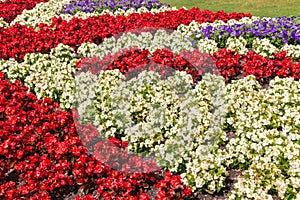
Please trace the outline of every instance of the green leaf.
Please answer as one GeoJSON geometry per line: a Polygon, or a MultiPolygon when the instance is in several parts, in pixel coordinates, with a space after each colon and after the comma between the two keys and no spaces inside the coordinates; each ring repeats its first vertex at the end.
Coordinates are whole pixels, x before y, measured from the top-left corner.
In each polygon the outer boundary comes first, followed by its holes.
{"type": "Polygon", "coordinates": [[[38,27],[34,27],[35,32],[36,31],[39,31],[41,29],[38,27]]]}

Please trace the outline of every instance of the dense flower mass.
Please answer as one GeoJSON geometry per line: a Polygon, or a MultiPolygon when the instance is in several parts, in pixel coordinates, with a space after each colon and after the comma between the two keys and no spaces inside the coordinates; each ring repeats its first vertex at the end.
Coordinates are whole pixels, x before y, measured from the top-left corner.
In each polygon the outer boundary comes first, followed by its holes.
{"type": "MultiPolygon", "coordinates": [[[[0,73],[1,106],[0,107],[0,147],[1,153],[0,164],[2,169],[0,175],[1,184],[0,187],[0,197],[6,199],[30,198],[39,199],[61,198],[81,188],[88,192],[93,188],[97,190],[97,195],[107,198],[116,197],[114,196],[136,199],[149,199],[145,185],[153,185],[157,183],[157,188],[161,189],[161,193],[170,192],[170,187],[163,186],[174,178],[168,174],[165,178],[157,174],[153,173],[148,174],[134,173],[126,174],[112,169],[103,163],[99,156],[101,156],[104,149],[106,149],[106,154],[111,156],[108,159],[118,158],[117,162],[122,163],[124,167],[132,167],[136,166],[143,161],[135,157],[131,157],[124,152],[122,156],[124,160],[118,160],[122,157],[115,155],[114,146],[119,144],[118,140],[110,138],[106,141],[99,140],[95,146],[94,157],[88,154],[88,149],[82,144],[90,141],[79,137],[77,133],[76,128],[86,135],[88,139],[97,138],[97,135],[91,126],[87,125],[74,124],[73,115],[69,112],[59,110],[59,104],[53,102],[48,98],[37,100],[36,96],[31,93],[27,93],[27,88],[21,85],[19,81],[12,83],[5,79],[3,73],[0,73]],[[100,148],[99,152],[96,148],[100,148]]],[[[173,195],[177,193],[183,197],[185,193],[190,194],[189,190],[186,186],[182,186],[182,182],[176,178],[176,185],[177,191],[173,195]],[[184,189],[177,189],[181,186],[184,189]]]]}
{"type": "MultiPolygon", "coordinates": [[[[49,97],[54,101],[59,102],[62,108],[70,108],[73,100],[72,95],[75,84],[73,76],[77,70],[76,66],[82,70],[87,70],[94,74],[98,74],[103,70],[119,69],[124,74],[134,71],[142,71],[150,67],[156,69],[161,65],[165,65],[174,70],[184,71],[191,75],[194,81],[201,80],[203,72],[215,66],[214,72],[224,77],[227,83],[241,76],[255,75],[262,85],[267,83],[276,76],[283,77],[292,77],[297,80],[300,78],[299,62],[293,62],[292,58],[287,56],[285,52],[276,53],[273,58],[266,58],[252,51],[242,54],[237,54],[234,50],[226,49],[222,49],[217,51],[211,55],[196,49],[192,50],[190,43],[177,35],[175,31],[170,36],[170,41],[177,41],[175,46],[171,45],[169,48],[154,41],[163,37],[165,42],[168,43],[168,35],[162,31],[158,31],[153,40],[156,45],[152,46],[150,42],[148,47],[143,43],[130,42],[130,38],[134,40],[131,34],[125,34],[126,44],[123,39],[119,39],[120,43],[114,43],[114,38],[106,40],[100,45],[86,43],[80,46],[77,53],[81,55],[88,55],[88,58],[77,59],[79,58],[71,47],[60,44],[48,54],[34,53],[25,55],[23,62],[19,63],[14,59],[4,60],[0,61],[0,70],[4,72],[10,80],[19,80],[40,98],[43,97],[49,97]],[[109,47],[114,45],[121,47],[110,49],[109,47]],[[136,48],[141,47],[142,49],[136,48]]],[[[148,37],[150,33],[145,32],[144,36],[148,37]]]]}
{"type": "Polygon", "coordinates": [[[270,18],[253,16],[249,14],[203,11],[198,8],[186,9],[171,8],[156,0],[42,0],[36,1],[0,0],[0,199],[85,199],[178,200],[215,198],[238,199],[300,199],[300,81],[300,55],[299,16],[270,18]]]}
{"type": "MultiPolygon", "coordinates": [[[[16,23],[36,28],[38,24],[43,23],[50,25],[53,17],[57,17],[60,16],[64,19],[69,20],[75,17],[85,19],[92,16],[98,16],[106,14],[113,15],[122,15],[127,16],[133,13],[149,12],[154,13],[159,12],[163,12],[167,10],[177,10],[177,8],[175,7],[162,6],[157,8],[153,7],[151,9],[144,7],[136,8],[138,9],[131,8],[124,10],[120,8],[116,8],[115,10],[111,10],[107,8],[98,10],[90,13],[81,11],[82,10],[76,11],[75,15],[71,14],[59,14],[60,10],[62,10],[64,6],[68,5],[70,2],[70,0],[49,0],[48,2],[42,3],[37,4],[33,9],[29,10],[25,10],[19,15],[10,23],[5,26],[17,24],[16,23]]],[[[0,20],[1,22],[1,17],[0,20]]]]}
{"type": "Polygon", "coordinates": [[[299,198],[299,173],[297,173],[299,161],[299,104],[299,93],[293,91],[298,91],[300,86],[299,81],[295,81],[291,78],[281,79],[277,77],[271,81],[268,89],[262,89],[253,76],[248,76],[246,79],[239,80],[228,86],[228,96],[230,117],[227,120],[227,125],[229,129],[234,130],[236,137],[229,141],[226,155],[228,159],[228,165],[235,166],[245,169],[243,176],[238,178],[236,185],[236,189],[229,199],[247,198],[272,199],[272,195],[277,194],[282,200],[288,196],[293,199],[299,198]]]}
{"type": "Polygon", "coordinates": [[[18,0],[7,0],[3,2],[0,2],[0,18],[3,18],[4,21],[8,23],[9,23],[15,19],[16,17],[17,16],[22,13],[23,10],[27,9],[27,10],[31,9],[37,4],[41,2],[46,2],[50,0],[24,0],[26,1],[18,0]]]}
{"type": "MultiPolygon", "coordinates": [[[[173,51],[166,49],[162,50],[155,50],[149,59],[150,51],[134,51],[135,53],[128,51],[124,51],[127,53],[120,52],[117,54],[111,55],[109,54],[100,59],[96,57],[92,57],[91,59],[83,59],[76,65],[89,70],[93,73],[98,73],[102,70],[111,69],[118,69],[123,73],[130,71],[139,66],[151,62],[164,64],[177,70],[184,70],[188,73],[191,74],[194,80],[201,80],[202,72],[204,72],[208,66],[215,65],[218,69],[218,71],[225,79],[228,82],[242,74],[244,76],[255,75],[257,79],[262,82],[260,83],[267,82],[277,76],[284,78],[285,77],[294,77],[297,81],[299,78],[299,62],[293,62],[292,58],[286,55],[285,51],[276,53],[273,58],[266,58],[253,51],[250,51],[244,54],[238,54],[233,50],[222,49],[216,52],[212,55],[196,50],[185,50],[181,51],[177,54],[171,52],[173,51]],[[202,62],[206,60],[210,62],[208,63],[202,62]]],[[[94,52],[94,56],[98,54],[94,52]]]]}
{"type": "Polygon", "coordinates": [[[19,24],[26,25],[33,27],[40,23],[49,23],[53,17],[57,16],[58,12],[63,8],[63,6],[70,2],[68,1],[70,0],[50,0],[46,2],[42,2],[36,5],[33,9],[27,10],[25,10],[12,21],[9,25],[19,24]]]}
{"type": "Polygon", "coordinates": [[[253,37],[262,38],[267,38],[271,40],[273,44],[277,46],[281,46],[280,43],[286,44],[284,43],[295,44],[299,44],[300,39],[299,30],[300,30],[299,17],[294,16],[289,18],[287,17],[280,17],[272,19],[262,19],[252,22],[252,24],[240,24],[226,25],[218,27],[207,26],[202,28],[195,32],[194,38],[207,38],[217,40],[224,40],[224,38],[233,37],[237,37],[242,36],[245,38],[255,38],[253,37]]]}
{"type": "Polygon", "coordinates": [[[106,1],[100,0],[96,1],[92,0],[85,1],[77,0],[72,0],[69,4],[65,5],[65,7],[59,12],[62,13],[71,14],[73,15],[80,11],[89,13],[94,12],[99,12],[99,11],[107,9],[113,12],[117,10],[119,8],[125,11],[129,9],[135,9],[135,10],[139,8],[144,7],[148,9],[157,8],[164,6],[170,6],[161,2],[157,0],[114,0],[106,1]]]}
{"type": "Polygon", "coordinates": [[[38,52],[47,53],[60,43],[68,45],[75,49],[77,49],[80,44],[86,42],[93,42],[97,44],[101,43],[104,38],[133,29],[147,27],[152,27],[174,29],[181,24],[187,24],[194,20],[201,22],[212,22],[216,19],[228,20],[229,19],[239,19],[245,16],[249,16],[248,14],[236,13],[227,14],[227,13],[221,11],[214,13],[210,11],[201,11],[196,8],[189,10],[181,9],[174,11],[167,11],[163,13],[150,13],[132,14],[127,17],[123,16],[118,16],[114,17],[107,15],[96,17],[91,17],[87,19],[74,18],[68,22],[58,17],[53,19],[51,25],[41,24],[38,26],[40,30],[36,31],[35,29],[20,25],[17,24],[8,28],[0,28],[0,35],[1,39],[0,48],[0,58],[4,59],[13,58],[23,59],[26,53],[38,52]]]}

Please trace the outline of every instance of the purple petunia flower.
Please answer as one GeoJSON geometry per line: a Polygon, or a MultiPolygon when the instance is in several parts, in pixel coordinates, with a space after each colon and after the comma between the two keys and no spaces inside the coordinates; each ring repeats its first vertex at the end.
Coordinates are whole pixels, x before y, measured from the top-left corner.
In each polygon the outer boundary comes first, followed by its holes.
{"type": "Polygon", "coordinates": [[[300,19],[300,16],[296,17],[281,17],[275,18],[268,20],[264,19],[258,20],[249,25],[245,24],[225,25],[218,27],[213,28],[209,27],[200,27],[200,30],[205,38],[214,39],[220,39],[230,37],[237,37],[241,35],[245,36],[249,35],[249,36],[253,35],[260,38],[268,38],[272,39],[279,38],[283,43],[287,43],[289,41],[296,41],[297,44],[300,44],[299,39],[300,41],[300,25],[298,21],[296,21],[300,19]]]}
{"type": "Polygon", "coordinates": [[[73,15],[77,13],[76,12],[75,10],[80,10],[84,12],[90,12],[96,10],[100,10],[109,9],[114,12],[117,8],[121,8],[125,11],[131,8],[137,9],[141,7],[145,7],[149,9],[153,8],[154,7],[158,7],[165,6],[170,7],[170,5],[159,2],[161,1],[155,0],[105,0],[97,0],[99,1],[93,0],[83,0],[85,1],[77,0],[72,0],[69,4],[64,7],[60,12],[65,13],[67,9],[70,5],[74,6],[75,9],[71,9],[73,10],[69,13],[73,15]]]}

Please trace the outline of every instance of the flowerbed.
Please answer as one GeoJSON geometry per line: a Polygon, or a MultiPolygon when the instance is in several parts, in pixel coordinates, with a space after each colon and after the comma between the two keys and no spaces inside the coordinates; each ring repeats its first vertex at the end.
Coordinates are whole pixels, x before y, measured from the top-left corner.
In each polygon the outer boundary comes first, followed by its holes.
{"type": "MultiPolygon", "coordinates": [[[[52,0],[44,3],[34,2],[21,14],[24,5],[16,1],[18,11],[4,19],[4,26],[0,28],[0,198],[7,199],[199,199],[207,198],[246,199],[300,199],[299,143],[300,135],[300,76],[299,17],[261,18],[253,17],[249,14],[203,11],[198,8],[171,10],[167,7],[157,9],[158,1],[111,1],[106,3],[85,1],[65,1],[58,3],[52,0]],[[26,16],[31,13],[35,16],[43,16],[39,25],[26,16]],[[52,6],[48,14],[43,13],[44,7],[52,6]],[[73,5],[83,9],[70,11],[73,5]],[[241,175],[232,177],[234,171],[241,175]],[[13,21],[12,15],[20,15],[13,21]]],[[[12,1],[3,1],[3,5],[12,1]]]]}
{"type": "Polygon", "coordinates": [[[105,38],[132,29],[146,27],[152,27],[174,29],[181,24],[187,24],[193,20],[200,22],[210,22],[220,18],[223,20],[234,18],[238,19],[244,16],[250,16],[245,14],[239,14],[235,13],[231,14],[227,14],[223,12],[213,13],[210,11],[201,11],[195,8],[190,10],[180,9],[176,11],[169,11],[154,14],[150,13],[132,14],[127,17],[119,15],[115,17],[107,15],[96,17],[91,17],[87,19],[74,18],[68,22],[58,17],[53,18],[51,25],[41,24],[38,27],[38,32],[34,29],[23,26],[17,24],[8,28],[0,28],[1,38],[1,46],[0,59],[16,58],[23,59],[26,53],[38,52],[49,53],[50,49],[55,47],[60,43],[66,44],[75,49],[83,42],[92,42],[99,44],[105,38]],[[170,17],[173,21],[167,21],[170,17]],[[19,41],[23,41],[20,44],[19,41]]]}
{"type": "Polygon", "coordinates": [[[6,0],[8,1],[0,2],[0,16],[5,22],[9,23],[14,20],[17,15],[21,14],[23,10],[27,9],[28,10],[33,8],[37,4],[41,2],[46,2],[49,0],[31,0],[27,1],[11,0],[6,0]]]}

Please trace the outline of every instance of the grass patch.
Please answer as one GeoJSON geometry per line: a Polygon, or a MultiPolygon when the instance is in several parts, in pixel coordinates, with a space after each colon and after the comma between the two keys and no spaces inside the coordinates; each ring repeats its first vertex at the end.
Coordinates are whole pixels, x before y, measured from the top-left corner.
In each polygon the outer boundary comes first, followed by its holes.
{"type": "Polygon", "coordinates": [[[251,13],[252,15],[264,17],[270,17],[287,16],[296,15],[296,16],[300,15],[300,0],[233,0],[188,0],[190,1],[182,0],[162,0],[162,1],[178,8],[182,7],[191,8],[196,6],[203,10],[209,10],[214,11],[223,10],[227,12],[240,12],[251,13]]]}

